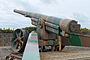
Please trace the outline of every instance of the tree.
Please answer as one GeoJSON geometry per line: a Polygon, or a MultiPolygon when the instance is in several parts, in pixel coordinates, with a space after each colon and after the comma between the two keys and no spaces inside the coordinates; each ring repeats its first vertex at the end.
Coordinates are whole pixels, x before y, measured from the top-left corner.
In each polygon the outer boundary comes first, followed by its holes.
{"type": "Polygon", "coordinates": [[[37,27],[27,27],[23,29],[26,30],[30,32],[37,29],[35,28],[37,27]]]}

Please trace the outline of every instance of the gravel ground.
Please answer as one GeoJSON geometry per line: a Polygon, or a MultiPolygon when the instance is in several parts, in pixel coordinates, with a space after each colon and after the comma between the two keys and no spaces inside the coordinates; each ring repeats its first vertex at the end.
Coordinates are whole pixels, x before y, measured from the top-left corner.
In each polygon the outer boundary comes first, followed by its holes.
{"type": "MultiPolygon", "coordinates": [[[[63,50],[62,52],[42,52],[40,53],[41,59],[42,60],[90,60],[90,48],[84,47],[68,46],[66,46],[63,50]]],[[[0,47],[0,60],[5,60],[5,56],[9,55],[12,51],[10,47],[0,47]]]]}
{"type": "Polygon", "coordinates": [[[90,60],[90,51],[65,51],[61,52],[53,52],[41,53],[41,60],[90,60]]]}
{"type": "Polygon", "coordinates": [[[6,55],[7,56],[12,52],[11,47],[0,47],[0,60],[5,60],[6,55]]]}
{"type": "Polygon", "coordinates": [[[66,46],[63,50],[62,52],[46,52],[48,53],[44,52],[40,54],[41,58],[41,60],[90,60],[90,48],[86,47],[82,47],[70,46],[66,46]]]}

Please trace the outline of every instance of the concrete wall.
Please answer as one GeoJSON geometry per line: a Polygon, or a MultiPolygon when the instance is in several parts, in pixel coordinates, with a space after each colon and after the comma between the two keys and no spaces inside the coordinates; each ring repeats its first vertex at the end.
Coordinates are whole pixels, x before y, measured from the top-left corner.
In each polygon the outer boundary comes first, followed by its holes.
{"type": "Polygon", "coordinates": [[[10,46],[11,45],[12,33],[0,33],[0,46],[10,46]]]}
{"type": "MultiPolygon", "coordinates": [[[[12,37],[12,33],[0,33],[0,46],[10,46],[11,44],[12,37]]],[[[90,38],[90,37],[88,38],[89,37],[85,37],[81,36],[84,38],[81,38],[87,42],[86,40],[88,40],[89,42],[90,38]]],[[[87,45],[90,45],[90,41],[89,44],[87,45]]]]}

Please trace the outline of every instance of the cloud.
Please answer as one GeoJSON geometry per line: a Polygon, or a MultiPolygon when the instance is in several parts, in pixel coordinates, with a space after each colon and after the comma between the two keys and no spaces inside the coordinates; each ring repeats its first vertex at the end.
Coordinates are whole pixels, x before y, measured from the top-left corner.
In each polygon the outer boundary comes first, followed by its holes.
{"type": "Polygon", "coordinates": [[[74,18],[79,21],[82,27],[87,26],[89,29],[90,21],[90,20],[88,16],[83,13],[84,14],[80,13],[73,13],[74,18]]]}
{"type": "Polygon", "coordinates": [[[89,19],[90,15],[90,10],[89,6],[90,4],[90,0],[0,0],[0,27],[3,28],[16,28],[14,29],[19,28],[21,28],[30,26],[34,26],[30,24],[32,23],[31,22],[30,19],[18,14],[14,13],[13,10],[16,9],[22,10],[26,11],[31,12],[39,13],[51,16],[60,17],[58,18],[63,18],[76,19],[82,26],[83,27],[89,28],[90,30],[90,25],[89,21],[90,23],[90,17],[89,19]],[[78,18],[76,17],[79,16],[78,18]]]}

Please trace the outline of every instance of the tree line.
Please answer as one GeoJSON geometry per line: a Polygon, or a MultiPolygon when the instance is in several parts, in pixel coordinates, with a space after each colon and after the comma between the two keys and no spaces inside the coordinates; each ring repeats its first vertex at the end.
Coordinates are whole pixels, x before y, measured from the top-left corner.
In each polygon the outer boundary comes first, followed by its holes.
{"type": "MultiPolygon", "coordinates": [[[[16,30],[9,29],[11,28],[5,29],[1,29],[0,27],[0,33],[12,33],[16,30]]],[[[28,27],[24,28],[21,28],[25,30],[26,30],[30,32],[37,29],[35,28],[37,27],[28,27]]]]}
{"type": "Polygon", "coordinates": [[[81,28],[80,33],[81,33],[85,34],[90,33],[90,30],[86,28],[81,28]]]}
{"type": "MultiPolygon", "coordinates": [[[[0,33],[13,33],[15,31],[11,29],[10,28],[6,29],[1,29],[0,27],[0,33]]],[[[30,32],[37,29],[35,28],[37,27],[24,27],[26,28],[21,28],[25,30],[26,30],[30,32]]],[[[90,33],[90,30],[86,28],[81,28],[80,33],[90,33]]]]}

